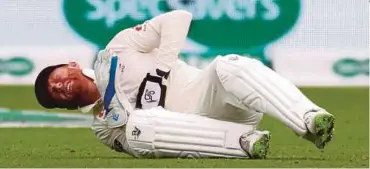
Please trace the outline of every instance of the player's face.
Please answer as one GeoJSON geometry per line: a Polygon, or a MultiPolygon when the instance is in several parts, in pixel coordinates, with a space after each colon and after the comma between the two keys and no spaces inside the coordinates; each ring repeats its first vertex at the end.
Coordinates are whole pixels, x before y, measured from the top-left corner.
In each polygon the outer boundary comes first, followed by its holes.
{"type": "Polygon", "coordinates": [[[72,62],[71,61],[68,65],[57,68],[50,74],[48,81],[48,90],[51,95],[56,101],[61,102],[68,102],[76,100],[76,98],[80,95],[81,87],[83,87],[83,83],[85,78],[78,63],[72,62]]]}

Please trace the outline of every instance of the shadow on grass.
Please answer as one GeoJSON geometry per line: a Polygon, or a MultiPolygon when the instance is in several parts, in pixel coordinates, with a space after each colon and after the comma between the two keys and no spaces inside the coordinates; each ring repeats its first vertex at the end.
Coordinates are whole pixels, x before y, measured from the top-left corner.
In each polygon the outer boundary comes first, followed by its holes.
{"type": "Polygon", "coordinates": [[[277,160],[284,161],[299,160],[303,160],[318,161],[324,161],[325,159],[326,158],[318,157],[273,157],[265,159],[268,160],[277,160]]]}
{"type": "Polygon", "coordinates": [[[86,159],[95,160],[102,159],[106,160],[121,159],[134,159],[136,158],[125,156],[121,156],[123,157],[117,156],[80,156],[76,157],[54,157],[53,159],[59,160],[72,159],[84,159],[88,160],[86,159]]]}
{"type": "MultiPolygon", "coordinates": [[[[169,160],[173,159],[180,160],[190,160],[194,159],[195,160],[199,160],[199,159],[193,158],[136,158],[129,156],[124,155],[126,156],[81,156],[75,157],[77,156],[71,157],[55,157],[52,159],[58,159],[56,160],[63,159],[90,159],[94,160],[99,159],[122,159],[141,160],[169,160]]],[[[223,158],[199,158],[203,160],[230,160],[249,161],[297,161],[297,160],[301,161],[305,160],[316,161],[324,161],[325,159],[326,158],[314,157],[269,157],[265,159],[247,159],[249,158],[243,159],[223,158]]]]}

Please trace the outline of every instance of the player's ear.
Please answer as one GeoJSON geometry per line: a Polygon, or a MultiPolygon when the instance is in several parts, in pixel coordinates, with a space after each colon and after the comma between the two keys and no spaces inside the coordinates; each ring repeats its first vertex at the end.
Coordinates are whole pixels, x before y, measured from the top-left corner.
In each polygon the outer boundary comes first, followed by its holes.
{"type": "Polygon", "coordinates": [[[68,67],[73,68],[80,68],[80,65],[76,62],[69,62],[68,67]]]}

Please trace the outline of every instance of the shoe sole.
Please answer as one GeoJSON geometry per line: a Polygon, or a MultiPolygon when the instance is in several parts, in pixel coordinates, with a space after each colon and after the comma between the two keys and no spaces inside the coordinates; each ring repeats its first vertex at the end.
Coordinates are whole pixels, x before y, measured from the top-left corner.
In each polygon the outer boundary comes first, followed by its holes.
{"type": "Polygon", "coordinates": [[[327,114],[321,114],[316,116],[315,119],[315,128],[316,134],[315,132],[316,137],[315,142],[316,147],[320,149],[323,149],[326,145],[332,139],[334,131],[334,123],[335,119],[333,115],[327,114]]]}
{"type": "Polygon", "coordinates": [[[265,133],[267,134],[263,134],[261,138],[254,143],[253,148],[252,158],[255,159],[265,159],[267,155],[269,147],[270,147],[270,143],[271,135],[270,133],[265,133]]]}

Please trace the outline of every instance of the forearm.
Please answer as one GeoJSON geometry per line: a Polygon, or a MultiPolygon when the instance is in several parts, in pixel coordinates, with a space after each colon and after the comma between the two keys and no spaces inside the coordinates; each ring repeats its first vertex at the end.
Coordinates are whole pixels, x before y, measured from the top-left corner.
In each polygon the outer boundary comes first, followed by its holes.
{"type": "Polygon", "coordinates": [[[127,153],[131,155],[133,155],[132,154],[129,149],[125,136],[125,125],[118,127],[113,128],[109,128],[108,126],[103,124],[97,125],[95,124],[92,129],[93,129],[95,135],[99,140],[100,142],[111,149],[116,151],[118,152],[127,153]]]}
{"type": "Polygon", "coordinates": [[[192,18],[192,14],[183,10],[175,10],[157,16],[149,20],[144,23],[132,28],[128,28],[118,33],[109,43],[106,48],[118,53],[123,51],[127,49],[131,50],[135,50],[139,52],[146,53],[153,51],[153,49],[159,49],[158,61],[159,67],[165,67],[162,69],[167,69],[167,67],[173,63],[177,58],[179,53],[185,42],[188,31],[192,18]]]}
{"type": "Polygon", "coordinates": [[[179,54],[185,43],[188,32],[192,18],[192,14],[186,11],[182,10],[175,10],[158,16],[150,20],[148,24],[156,30],[160,36],[159,52],[157,58],[157,67],[162,70],[168,71],[170,66],[177,60],[179,54]]]}

